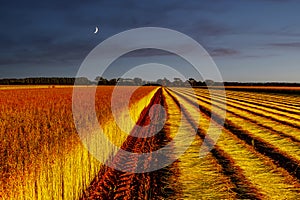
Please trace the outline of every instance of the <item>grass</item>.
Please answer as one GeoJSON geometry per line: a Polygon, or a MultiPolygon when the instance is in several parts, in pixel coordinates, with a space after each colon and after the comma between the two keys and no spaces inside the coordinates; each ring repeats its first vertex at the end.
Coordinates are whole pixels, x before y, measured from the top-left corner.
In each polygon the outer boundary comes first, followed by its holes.
{"type": "MultiPolygon", "coordinates": [[[[78,199],[82,193],[101,168],[101,164],[92,156],[82,144],[80,139],[77,134],[72,116],[72,87],[46,88],[35,88],[29,88],[0,90],[0,150],[0,175],[0,197],[3,199],[78,199]]],[[[120,144],[122,143],[122,137],[117,137],[121,132],[109,122],[111,116],[108,105],[102,103],[110,101],[109,97],[114,87],[99,87],[97,90],[96,110],[98,111],[98,120],[105,128],[114,142],[120,144]]],[[[146,105],[153,94],[154,87],[148,87],[134,93],[129,108],[131,115],[138,113],[146,105]]],[[[124,111],[124,107],[120,108],[120,116],[124,111]]],[[[123,94],[126,95],[126,87],[123,94]]]]}

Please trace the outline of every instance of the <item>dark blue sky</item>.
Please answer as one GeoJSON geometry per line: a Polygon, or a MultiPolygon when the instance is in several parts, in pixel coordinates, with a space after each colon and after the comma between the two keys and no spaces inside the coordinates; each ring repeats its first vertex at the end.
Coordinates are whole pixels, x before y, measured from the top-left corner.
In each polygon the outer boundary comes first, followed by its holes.
{"type": "Polygon", "coordinates": [[[234,1],[230,0],[202,1],[137,1],[87,1],[60,1],[56,0],[48,1],[2,1],[0,8],[0,78],[32,77],[41,76],[75,76],[80,64],[90,51],[103,40],[122,31],[134,28],[149,26],[155,26],[173,29],[188,35],[200,43],[211,55],[218,66],[225,81],[279,81],[300,82],[300,2],[291,0],[252,0],[234,1]],[[95,26],[99,26],[100,30],[98,34],[93,33],[95,26]]]}

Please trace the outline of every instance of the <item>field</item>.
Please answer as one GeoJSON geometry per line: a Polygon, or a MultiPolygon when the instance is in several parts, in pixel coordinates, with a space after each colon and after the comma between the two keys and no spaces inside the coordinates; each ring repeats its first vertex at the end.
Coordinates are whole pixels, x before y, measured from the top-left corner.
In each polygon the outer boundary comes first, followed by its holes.
{"type": "MultiPolygon", "coordinates": [[[[125,110],[129,109],[133,121],[141,126],[149,125],[149,129],[158,133],[148,138],[131,136],[141,136],[147,132],[127,125],[126,120],[120,122],[131,131],[129,136],[117,127],[110,109],[110,101],[113,87],[104,86],[97,89],[95,106],[99,123],[103,126],[109,139],[124,150],[136,153],[153,152],[169,144],[173,145],[163,154],[154,154],[149,158],[140,159],[134,156],[128,156],[121,152],[110,152],[114,155],[111,163],[116,166],[121,163],[129,172],[122,172],[99,163],[85,148],[76,131],[72,116],[72,88],[57,87],[53,88],[0,88],[0,173],[0,198],[5,199],[134,199],[138,197],[142,199],[300,199],[300,97],[294,88],[284,88],[287,92],[276,93],[276,88],[264,88],[263,91],[242,89],[236,90],[226,90],[226,96],[217,88],[213,88],[213,94],[203,88],[188,89],[180,88],[140,87],[132,96],[128,108],[122,104],[122,93],[118,94],[120,102],[118,110],[119,118],[123,118],[125,110]],[[152,124],[149,116],[151,105],[159,104],[165,108],[166,114],[154,109],[151,119],[157,122],[166,120],[162,128],[152,124]],[[201,146],[210,144],[216,138],[218,142],[208,154],[200,158],[199,153],[201,146]],[[163,163],[167,164],[155,171],[140,173],[132,173],[138,169],[147,169],[163,163]],[[186,141],[192,136],[192,144],[186,147],[186,141]],[[223,133],[217,138],[213,134],[219,131],[223,133]],[[196,137],[190,134],[196,129],[196,137]],[[153,163],[147,162],[151,159],[156,161],[153,163]],[[226,114],[224,122],[221,117],[226,114]]],[[[96,148],[106,151],[106,144],[98,143],[96,148]]],[[[123,86],[124,96],[129,87],[123,86]]],[[[91,89],[82,87],[82,92],[91,89]]]]}
{"type": "MultiPolygon", "coordinates": [[[[72,116],[72,87],[47,88],[37,87],[30,87],[26,88],[22,87],[22,89],[10,89],[0,90],[0,159],[0,199],[78,199],[84,190],[100,169],[101,165],[96,159],[91,156],[81,143],[76,131],[72,116]]],[[[107,107],[114,87],[102,87],[97,89],[96,102],[96,107],[100,123],[107,124],[112,117],[107,107]]],[[[151,92],[156,88],[148,87],[135,93],[131,99],[130,110],[134,113],[139,113],[142,105],[147,105],[147,101],[151,100],[151,92]]],[[[111,139],[114,143],[119,144],[124,140],[121,131],[114,128],[111,139]]],[[[111,130],[114,126],[110,124],[104,126],[111,130]]],[[[124,108],[119,108],[121,113],[124,108]]],[[[124,88],[124,94],[128,90],[124,88]]],[[[90,88],[84,88],[86,91],[90,88]]]]}

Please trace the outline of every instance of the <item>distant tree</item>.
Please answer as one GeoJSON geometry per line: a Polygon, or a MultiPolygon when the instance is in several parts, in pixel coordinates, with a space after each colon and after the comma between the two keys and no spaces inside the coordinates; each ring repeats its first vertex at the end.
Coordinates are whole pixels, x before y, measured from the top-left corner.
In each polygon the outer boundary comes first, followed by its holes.
{"type": "Polygon", "coordinates": [[[173,85],[177,87],[179,87],[184,86],[183,81],[179,78],[174,78],[174,80],[173,85]]]}
{"type": "Polygon", "coordinates": [[[183,81],[183,86],[186,87],[191,87],[192,86],[193,87],[187,79],[184,83],[183,81]]]}
{"type": "Polygon", "coordinates": [[[134,78],[133,80],[134,84],[139,86],[142,85],[143,81],[141,78],[134,78]]]}
{"type": "Polygon", "coordinates": [[[84,77],[79,77],[77,78],[76,79],[76,84],[81,85],[90,85],[91,83],[91,82],[88,78],[84,77]]]}
{"type": "Polygon", "coordinates": [[[214,85],[214,81],[212,80],[205,80],[205,84],[208,86],[213,86],[214,85]]]}
{"type": "Polygon", "coordinates": [[[194,78],[189,78],[188,83],[189,81],[189,83],[192,87],[196,86],[197,82],[194,78]]]}
{"type": "Polygon", "coordinates": [[[107,85],[108,84],[108,80],[102,77],[98,76],[95,78],[95,82],[96,81],[98,85],[107,85]]]}
{"type": "Polygon", "coordinates": [[[156,84],[163,86],[171,86],[172,84],[165,76],[164,79],[158,79],[156,80],[156,84]]]}
{"type": "Polygon", "coordinates": [[[147,81],[143,80],[142,83],[142,85],[146,85],[147,83],[147,81]]]}
{"type": "Polygon", "coordinates": [[[116,85],[117,83],[117,79],[113,78],[114,79],[110,79],[108,82],[109,85],[116,85]]]}
{"type": "Polygon", "coordinates": [[[161,79],[159,79],[155,82],[158,84],[162,86],[163,86],[163,80],[161,79]]]}
{"type": "Polygon", "coordinates": [[[171,83],[165,76],[162,83],[164,83],[161,85],[166,86],[171,86],[171,83]]]}

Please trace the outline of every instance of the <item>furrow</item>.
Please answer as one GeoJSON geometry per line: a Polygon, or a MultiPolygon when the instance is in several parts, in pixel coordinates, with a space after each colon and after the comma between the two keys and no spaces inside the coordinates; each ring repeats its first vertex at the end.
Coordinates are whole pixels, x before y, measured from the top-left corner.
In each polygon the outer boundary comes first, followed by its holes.
{"type": "Polygon", "coordinates": [[[253,95],[250,94],[246,95],[240,94],[239,92],[231,93],[227,91],[227,98],[229,98],[235,100],[240,100],[247,101],[250,103],[260,103],[260,105],[268,106],[269,108],[274,109],[279,109],[282,111],[287,111],[296,114],[300,114],[300,109],[299,105],[290,106],[283,102],[273,101],[269,98],[260,99],[259,96],[261,94],[257,93],[253,95]],[[280,109],[281,108],[283,109],[280,109]]]}
{"type": "MultiPolygon", "coordinates": [[[[221,149],[229,155],[237,164],[244,173],[250,182],[256,186],[262,194],[269,198],[283,199],[288,196],[290,198],[299,198],[299,175],[297,167],[297,162],[287,156],[277,151],[277,149],[267,143],[261,141],[243,130],[238,129],[230,124],[229,124],[227,119],[225,122],[225,128],[217,143],[217,147],[221,149]],[[277,195],[278,190],[282,192],[280,195],[277,195]],[[277,166],[283,167],[279,169],[277,166]],[[259,141],[259,144],[255,143],[259,141]],[[254,142],[255,146],[252,146],[254,142]]],[[[192,99],[182,95],[182,94],[175,92],[181,99],[181,101],[185,101],[185,104],[191,104],[195,105],[197,99],[192,99]]],[[[202,107],[201,110],[208,120],[211,115],[209,108],[202,107]]],[[[218,123],[222,120],[216,115],[213,116],[217,116],[212,120],[218,123]]],[[[193,108],[198,109],[198,105],[193,108]]]]}
{"type": "MultiPolygon", "coordinates": [[[[227,100],[227,105],[229,105],[235,108],[250,112],[256,115],[268,118],[286,125],[288,125],[295,128],[300,129],[300,127],[299,116],[295,115],[292,117],[282,113],[274,112],[269,109],[258,108],[258,107],[248,104],[236,101],[233,101],[227,100]]],[[[215,94],[213,100],[218,103],[224,103],[221,99],[216,96],[215,94]]],[[[196,94],[200,97],[201,97],[209,99],[207,96],[199,93],[196,94]]]]}
{"type": "MultiPolygon", "coordinates": [[[[281,124],[278,122],[266,123],[270,120],[265,117],[259,116],[252,112],[248,111],[248,109],[244,108],[237,107],[230,104],[226,104],[226,112],[239,118],[252,123],[258,126],[258,130],[262,130],[261,129],[269,131],[283,138],[286,138],[293,142],[296,146],[300,144],[300,135],[298,134],[299,130],[299,129],[294,128],[287,126],[289,125],[281,124]],[[282,128],[285,127],[285,129],[282,128]]],[[[203,98],[197,98],[199,101],[204,102],[211,106],[212,105],[208,97],[200,96],[203,98]]],[[[219,102],[214,104],[215,107],[220,109],[225,110],[225,108],[219,105],[224,103],[219,102]]],[[[188,96],[193,97],[193,95],[187,94],[188,96]]]]}
{"type": "MultiPolygon", "coordinates": [[[[235,186],[230,189],[235,192],[237,198],[250,199],[261,199],[264,195],[259,191],[257,189],[247,178],[244,174],[240,167],[236,164],[233,158],[226,152],[217,145],[215,145],[211,152],[212,155],[216,160],[221,167],[224,175],[228,176],[231,182],[235,186]]],[[[206,134],[206,130],[200,128],[198,124],[189,114],[191,109],[188,110],[182,109],[185,110],[184,114],[187,118],[190,123],[193,127],[197,128],[198,132],[197,132],[201,139],[206,141],[205,145],[210,146],[214,145],[213,139],[209,138],[206,134]]],[[[175,96],[172,90],[167,92],[179,101],[180,101],[182,107],[182,104],[186,106],[189,105],[193,106],[195,110],[199,110],[196,103],[191,101],[188,101],[184,98],[180,98],[182,97],[179,93],[175,92],[175,96]]]]}

